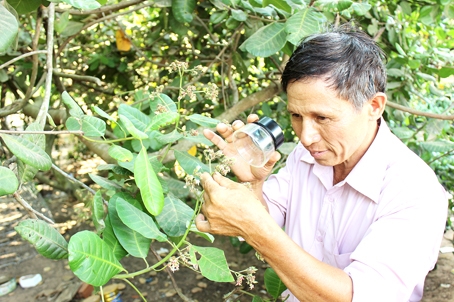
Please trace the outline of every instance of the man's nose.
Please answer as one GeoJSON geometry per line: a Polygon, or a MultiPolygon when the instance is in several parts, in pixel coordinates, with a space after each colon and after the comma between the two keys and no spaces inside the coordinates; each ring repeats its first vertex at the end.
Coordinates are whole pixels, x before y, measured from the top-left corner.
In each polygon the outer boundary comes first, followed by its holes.
{"type": "Polygon", "coordinates": [[[307,121],[303,121],[300,139],[302,144],[306,147],[310,146],[314,143],[320,141],[321,137],[318,130],[314,124],[314,122],[309,120],[305,120],[307,121]]]}

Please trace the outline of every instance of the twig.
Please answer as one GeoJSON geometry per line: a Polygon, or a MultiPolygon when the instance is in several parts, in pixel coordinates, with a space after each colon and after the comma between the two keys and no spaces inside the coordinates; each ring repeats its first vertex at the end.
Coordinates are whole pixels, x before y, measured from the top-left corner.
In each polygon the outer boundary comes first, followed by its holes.
{"type": "Polygon", "coordinates": [[[54,164],[52,164],[52,168],[58,172],[65,177],[81,186],[86,189],[91,193],[94,195],[96,194],[96,191],[91,188],[82,182],[78,180],[62,170],[57,166],[54,164]]]}
{"type": "Polygon", "coordinates": [[[449,155],[454,152],[454,149],[453,149],[449,151],[445,153],[444,153],[441,155],[435,158],[428,162],[426,163],[429,165],[434,162],[440,159],[441,158],[442,158],[449,155]]]}
{"type": "Polygon", "coordinates": [[[69,74],[58,71],[54,69],[53,72],[55,76],[57,76],[65,78],[69,78],[80,81],[84,81],[93,82],[99,86],[102,86],[102,82],[99,78],[91,76],[85,76],[73,74],[69,74]]]}
{"type": "Polygon", "coordinates": [[[35,210],[30,206],[28,202],[23,199],[18,192],[15,192],[13,195],[17,202],[23,206],[31,218],[36,219],[39,217],[51,224],[54,224],[54,222],[50,219],[41,213],[35,210]]]}
{"type": "Polygon", "coordinates": [[[392,108],[406,112],[414,115],[421,116],[443,120],[454,120],[454,115],[448,115],[425,112],[421,111],[411,108],[395,103],[391,101],[387,101],[386,105],[392,108]]]}
{"type": "Polygon", "coordinates": [[[47,35],[47,59],[46,63],[47,73],[45,89],[45,93],[42,105],[38,114],[36,120],[43,129],[45,125],[50,102],[52,82],[53,62],[53,46],[54,31],[55,3],[50,3],[48,7],[48,27],[46,35],[47,35]]]}
{"type": "MultiPolygon", "coordinates": [[[[169,276],[169,277],[171,280],[173,286],[177,293],[183,301],[190,302],[188,301],[192,301],[184,295],[178,287],[178,286],[173,276],[171,271],[170,271],[169,267],[166,266],[165,270],[169,276]]],[[[162,259],[152,246],[150,246],[150,249],[157,259],[159,261],[163,260],[162,259]]]]}
{"type": "Polygon", "coordinates": [[[12,59],[1,65],[0,64],[0,69],[2,69],[8,66],[17,61],[29,56],[35,55],[36,54],[47,53],[47,50],[35,50],[37,51],[33,51],[26,53],[25,53],[17,57],[12,59]]]}
{"type": "Polygon", "coordinates": [[[84,135],[84,132],[82,131],[71,131],[67,130],[55,131],[25,131],[7,130],[0,130],[0,133],[11,134],[39,134],[52,135],[63,134],[67,134],[84,135]]]}
{"type": "MultiPolygon", "coordinates": [[[[132,1],[123,1],[117,4],[107,6],[103,6],[103,7],[91,10],[86,10],[84,11],[72,9],[68,11],[70,15],[82,15],[97,14],[110,11],[115,11],[137,4],[143,2],[143,0],[134,0],[132,1]]],[[[56,12],[61,12],[59,13],[67,12],[68,10],[64,9],[56,8],[56,12]]]]}

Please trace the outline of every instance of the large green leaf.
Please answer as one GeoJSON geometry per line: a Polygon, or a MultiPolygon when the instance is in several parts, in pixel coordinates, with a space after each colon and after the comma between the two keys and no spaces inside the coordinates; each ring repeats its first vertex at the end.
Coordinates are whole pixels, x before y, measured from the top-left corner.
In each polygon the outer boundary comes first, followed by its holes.
{"type": "Polygon", "coordinates": [[[128,132],[135,138],[140,140],[144,139],[148,139],[148,135],[135,127],[135,126],[129,119],[129,118],[123,115],[119,114],[120,119],[122,123],[125,127],[128,132]]]}
{"type": "Polygon", "coordinates": [[[145,130],[146,131],[158,130],[162,127],[166,126],[175,122],[179,116],[180,115],[176,112],[171,111],[167,111],[154,116],[151,121],[151,122],[147,127],[145,130]]]}
{"type": "Polygon", "coordinates": [[[0,166],[0,196],[4,196],[5,195],[14,193],[18,188],[19,184],[18,180],[14,172],[9,169],[5,167],[0,166]]]}
{"type": "Polygon", "coordinates": [[[134,175],[135,181],[140,191],[141,196],[145,206],[149,213],[155,216],[160,214],[162,210],[164,203],[164,197],[162,187],[152,166],[148,157],[147,150],[143,147],[135,160],[134,169],[134,175]]]}
{"type": "Polygon", "coordinates": [[[191,248],[201,255],[200,259],[197,261],[203,276],[212,281],[219,282],[230,282],[235,281],[230,271],[223,251],[217,248],[211,247],[201,247],[192,245],[191,248]]]}
{"type": "Polygon", "coordinates": [[[193,215],[194,210],[185,203],[179,199],[171,195],[169,195],[165,198],[163,210],[160,215],[156,216],[156,219],[159,225],[164,231],[168,236],[175,237],[182,236],[185,232],[193,215]]]}
{"type": "Polygon", "coordinates": [[[105,220],[105,228],[102,235],[104,240],[108,245],[113,252],[115,256],[118,260],[120,260],[128,254],[126,250],[124,249],[115,235],[113,228],[110,221],[110,217],[108,215],[105,220]]]}
{"type": "Polygon", "coordinates": [[[287,40],[294,45],[298,45],[304,37],[317,32],[320,30],[320,27],[324,19],[323,15],[317,12],[310,8],[308,8],[300,11],[288,19],[285,25],[285,29],[288,34],[287,40]]]}
{"type": "Polygon", "coordinates": [[[94,233],[89,231],[81,231],[72,236],[69,242],[68,248],[69,254],[69,266],[76,276],[83,281],[94,286],[102,286],[108,282],[113,276],[124,270],[120,263],[116,258],[113,252],[105,242],[94,233]]]}
{"type": "MultiPolygon", "coordinates": [[[[19,15],[26,14],[30,12],[34,11],[44,2],[41,0],[8,0],[8,4],[10,4],[15,10],[19,15]]],[[[0,28],[2,28],[3,29],[2,25],[0,28]]]]}
{"type": "Polygon", "coordinates": [[[0,53],[5,52],[14,41],[17,35],[18,31],[18,23],[16,17],[12,14],[0,3],[0,28],[2,29],[0,32],[0,53]]]}
{"type": "Polygon", "coordinates": [[[261,28],[254,34],[247,39],[240,47],[241,50],[245,50],[252,54],[256,56],[263,57],[267,57],[272,55],[278,52],[285,46],[287,34],[285,30],[285,24],[276,22],[273,23],[261,28]]]}
{"type": "Polygon", "coordinates": [[[200,166],[199,172],[210,172],[210,170],[208,166],[203,163],[197,158],[185,152],[174,150],[174,155],[178,162],[188,175],[189,174],[193,174],[195,169],[200,166]]]}
{"type": "Polygon", "coordinates": [[[68,244],[62,235],[54,228],[44,221],[35,219],[28,219],[20,222],[18,226],[14,228],[21,236],[25,240],[31,243],[41,255],[51,259],[62,259],[68,257],[68,244]]]}
{"type": "Polygon", "coordinates": [[[157,111],[158,110],[158,106],[160,105],[165,107],[167,111],[178,112],[177,107],[175,103],[170,97],[165,94],[159,94],[159,95],[153,98],[150,102],[150,107],[153,112],[157,111]]]}
{"type": "Polygon", "coordinates": [[[95,9],[101,7],[101,5],[98,1],[94,0],[60,0],[63,2],[73,6],[82,10],[90,10],[95,9]]]}
{"type": "Polygon", "coordinates": [[[175,129],[171,132],[161,136],[157,137],[157,141],[162,144],[171,144],[175,142],[184,137],[180,132],[175,129]]]}
{"type": "Polygon", "coordinates": [[[102,120],[96,117],[86,115],[82,117],[82,131],[84,132],[84,136],[91,137],[93,137],[104,136],[106,129],[106,123],[102,120]]]}
{"type": "Polygon", "coordinates": [[[124,249],[131,255],[135,257],[141,258],[145,258],[147,256],[151,242],[151,240],[143,236],[139,233],[133,230],[123,223],[118,214],[116,208],[116,204],[119,199],[125,200],[137,208],[142,210],[140,203],[128,195],[123,193],[117,193],[109,200],[108,209],[108,213],[111,224],[115,235],[118,240],[121,244],[124,249]]]}
{"type": "Polygon", "coordinates": [[[89,173],[89,176],[92,180],[103,188],[109,190],[122,190],[122,186],[115,182],[101,176],[95,174],[89,173]]]}
{"type": "Polygon", "coordinates": [[[105,217],[104,204],[102,196],[101,191],[97,191],[94,196],[93,198],[92,209],[92,220],[94,224],[98,234],[101,234],[105,228],[105,224],[104,217],[105,217]]]}
{"type": "Polygon", "coordinates": [[[1,136],[9,150],[18,158],[27,164],[37,168],[41,170],[46,171],[50,169],[52,165],[51,159],[47,153],[42,149],[33,143],[26,139],[22,137],[3,134],[1,136]]]}
{"type": "Polygon", "coordinates": [[[196,0],[173,0],[172,3],[172,9],[173,15],[177,21],[181,23],[188,22],[188,23],[192,22],[193,18],[192,14],[194,11],[196,4],[196,0]]]}
{"type": "Polygon", "coordinates": [[[268,293],[276,299],[282,294],[282,292],[286,290],[287,288],[276,273],[272,268],[267,268],[265,272],[264,277],[265,286],[267,290],[268,293]]]}
{"type": "Polygon", "coordinates": [[[440,152],[444,153],[449,152],[454,149],[454,142],[449,141],[445,140],[438,140],[436,141],[430,141],[420,142],[419,145],[424,149],[430,152],[440,152]]]}
{"type": "Polygon", "coordinates": [[[118,198],[116,205],[117,213],[123,223],[133,230],[139,233],[145,237],[151,239],[155,239],[161,242],[165,242],[167,240],[167,236],[160,232],[154,221],[151,217],[124,200],[118,198]]]}
{"type": "Polygon", "coordinates": [[[287,4],[285,0],[263,0],[262,4],[264,8],[265,7],[269,5],[272,5],[277,8],[286,12],[290,13],[291,11],[291,7],[287,4]]]}
{"type": "Polygon", "coordinates": [[[74,117],[81,119],[85,114],[84,113],[80,107],[75,101],[68,93],[69,92],[65,91],[62,94],[62,100],[64,104],[65,104],[69,111],[69,114],[74,117]]]}
{"type": "Polygon", "coordinates": [[[138,109],[124,104],[120,104],[118,111],[119,116],[120,114],[126,117],[132,124],[133,122],[134,127],[143,132],[145,132],[145,130],[150,123],[150,118],[138,109]]]}
{"type": "Polygon", "coordinates": [[[193,114],[189,116],[188,115],[189,120],[203,127],[210,128],[216,127],[217,124],[221,122],[220,121],[209,117],[198,114],[193,114]]]}
{"type": "Polygon", "coordinates": [[[129,151],[129,150],[117,145],[113,145],[109,147],[108,154],[113,158],[118,161],[123,162],[129,162],[133,159],[133,155],[131,151],[129,151]]]}

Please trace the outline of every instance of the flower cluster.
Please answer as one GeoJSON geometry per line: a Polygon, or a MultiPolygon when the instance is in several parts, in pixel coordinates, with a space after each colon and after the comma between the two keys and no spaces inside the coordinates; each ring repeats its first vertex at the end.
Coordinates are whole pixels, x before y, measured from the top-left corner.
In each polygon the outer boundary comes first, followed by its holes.
{"type": "Polygon", "coordinates": [[[180,250],[180,254],[178,257],[172,256],[167,264],[167,268],[168,266],[172,272],[179,270],[180,261],[182,262],[181,263],[188,267],[193,267],[191,268],[197,271],[199,267],[197,263],[192,263],[191,258],[188,249],[190,248],[188,245],[188,247],[181,251],[180,250]]]}
{"type": "Polygon", "coordinates": [[[161,104],[159,104],[158,103],[157,108],[154,113],[157,115],[168,111],[167,107],[161,104]]]}
{"type": "Polygon", "coordinates": [[[187,89],[182,89],[181,88],[180,93],[178,97],[178,101],[179,100],[183,99],[187,94],[191,101],[192,101],[196,100],[196,96],[195,91],[196,93],[196,88],[194,85],[190,85],[185,88],[187,89]]]}
{"type": "Polygon", "coordinates": [[[205,149],[204,152],[205,159],[210,163],[215,160],[219,158],[219,163],[216,165],[215,170],[224,176],[228,174],[231,170],[231,167],[234,163],[234,158],[228,158],[224,156],[223,151],[219,150],[215,152],[211,149],[205,149]]]}
{"type": "Polygon", "coordinates": [[[207,86],[206,90],[205,88],[205,97],[209,99],[214,103],[218,102],[217,101],[217,97],[219,92],[218,93],[218,88],[215,83],[210,83],[207,86]]]}
{"type": "Polygon", "coordinates": [[[198,188],[200,184],[200,180],[195,176],[200,176],[200,172],[199,171],[201,167],[199,166],[197,166],[194,170],[192,175],[188,174],[185,177],[185,183],[186,183],[185,187],[189,188],[189,189],[192,193],[196,193],[198,192],[198,188]]]}
{"type": "Polygon", "coordinates": [[[177,258],[173,256],[169,259],[169,261],[167,265],[170,269],[173,273],[174,272],[178,270],[179,270],[179,263],[178,258],[177,258]]]}
{"type": "Polygon", "coordinates": [[[171,72],[177,71],[182,72],[183,72],[188,69],[189,66],[187,62],[183,62],[177,61],[176,62],[172,62],[168,68],[170,71],[171,72]]]}
{"type": "Polygon", "coordinates": [[[194,69],[188,70],[192,76],[196,76],[197,75],[201,72],[206,72],[206,69],[208,68],[201,66],[203,65],[198,65],[193,68],[194,69]]]}
{"type": "Polygon", "coordinates": [[[155,91],[151,92],[151,97],[154,98],[158,96],[162,93],[164,89],[164,85],[160,85],[156,87],[155,91]]]}
{"type": "Polygon", "coordinates": [[[242,286],[243,281],[245,280],[247,285],[249,286],[249,289],[253,289],[254,288],[254,284],[258,282],[255,279],[255,274],[257,270],[255,267],[251,266],[245,270],[235,273],[237,278],[235,286],[242,286]]]}

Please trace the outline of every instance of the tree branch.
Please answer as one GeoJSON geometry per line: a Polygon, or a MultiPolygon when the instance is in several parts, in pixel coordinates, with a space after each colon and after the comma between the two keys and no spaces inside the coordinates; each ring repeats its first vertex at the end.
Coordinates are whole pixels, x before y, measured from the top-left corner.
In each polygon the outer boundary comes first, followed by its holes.
{"type": "Polygon", "coordinates": [[[1,65],[0,64],[0,69],[2,69],[12,64],[13,63],[26,57],[34,55],[39,54],[47,53],[47,50],[35,50],[37,51],[33,51],[26,53],[25,53],[15,58],[14,58],[7,62],[1,65]]]}
{"type": "MultiPolygon", "coordinates": [[[[73,9],[69,10],[69,14],[74,15],[82,15],[97,14],[112,11],[117,11],[124,8],[143,2],[145,1],[141,0],[133,0],[131,1],[123,1],[117,4],[106,6],[101,7],[97,9],[82,11],[73,9]]],[[[61,13],[67,12],[68,10],[66,9],[56,8],[55,11],[61,13]]]]}
{"type": "Polygon", "coordinates": [[[85,76],[73,74],[69,74],[58,71],[54,69],[53,72],[55,76],[57,76],[65,78],[69,78],[80,81],[85,81],[92,82],[98,85],[98,86],[102,86],[102,81],[98,78],[91,76],[85,76]]]}
{"type": "Polygon", "coordinates": [[[33,209],[28,202],[23,199],[17,191],[13,194],[13,195],[17,202],[23,206],[27,212],[30,217],[34,219],[38,219],[36,218],[39,217],[51,224],[54,224],[54,222],[50,219],[41,213],[33,209]]]}
{"type": "Polygon", "coordinates": [[[9,134],[41,134],[50,135],[65,134],[69,134],[82,135],[85,133],[82,131],[71,131],[67,130],[57,131],[25,131],[7,130],[0,130],[0,133],[9,134]]]}
{"type": "Polygon", "coordinates": [[[454,120],[454,115],[434,114],[436,113],[425,112],[421,111],[411,108],[395,103],[391,101],[387,101],[386,105],[392,108],[406,112],[414,115],[421,116],[438,119],[443,120],[454,120]]]}

